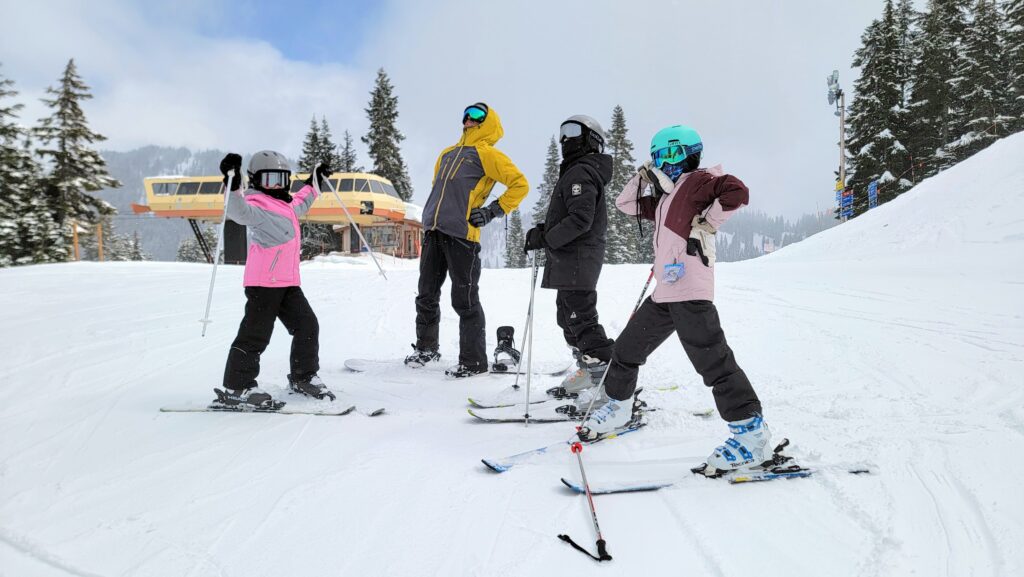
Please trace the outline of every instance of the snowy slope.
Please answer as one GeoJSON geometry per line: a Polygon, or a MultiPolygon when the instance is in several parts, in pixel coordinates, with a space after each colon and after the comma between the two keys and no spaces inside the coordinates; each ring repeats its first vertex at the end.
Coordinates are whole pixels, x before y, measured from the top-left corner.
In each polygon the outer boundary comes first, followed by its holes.
{"type": "MultiPolygon", "coordinates": [[[[570,425],[485,425],[465,414],[465,397],[506,387],[510,377],[488,376],[461,383],[401,369],[374,375],[344,372],[344,358],[399,358],[414,338],[415,267],[391,262],[386,283],[365,259],[323,259],[303,267],[304,288],[321,320],[323,378],[365,409],[386,405],[390,413],[377,418],[158,413],[161,405],[210,399],[243,310],[240,267],[221,268],[208,336],[198,337],[210,270],[202,265],[159,263],[72,264],[1,270],[0,289],[6,305],[0,319],[0,574],[13,576],[554,575],[897,575],[1024,575],[1024,499],[1018,486],[1024,473],[1024,377],[1024,136],[1016,134],[875,211],[759,260],[720,265],[717,300],[730,343],[760,393],[774,433],[792,438],[794,455],[820,467],[868,462],[879,472],[862,478],[829,471],[810,479],[736,487],[698,479],[659,493],[598,497],[595,504],[614,562],[599,566],[555,538],[561,532],[592,548],[594,539],[584,498],[563,491],[557,479],[576,472],[569,451],[548,454],[499,476],[483,469],[478,459],[503,456],[570,437],[570,425]]],[[[680,389],[646,396],[659,409],[642,432],[584,450],[593,478],[640,462],[698,463],[726,435],[722,422],[691,417],[690,411],[714,405],[677,344],[669,340],[640,372],[644,386],[680,385],[680,389]]],[[[501,323],[521,329],[528,299],[529,271],[486,270],[481,292],[491,332],[501,323]]],[[[608,266],[599,284],[602,318],[612,335],[620,332],[648,272],[641,266],[608,266]]],[[[551,291],[538,291],[538,359],[564,358],[551,291]]],[[[281,326],[264,357],[263,383],[269,388],[283,385],[289,344],[281,326]]],[[[442,352],[448,361],[457,357],[457,318],[443,297],[442,352]]],[[[558,380],[537,378],[541,391],[558,380]]]]}

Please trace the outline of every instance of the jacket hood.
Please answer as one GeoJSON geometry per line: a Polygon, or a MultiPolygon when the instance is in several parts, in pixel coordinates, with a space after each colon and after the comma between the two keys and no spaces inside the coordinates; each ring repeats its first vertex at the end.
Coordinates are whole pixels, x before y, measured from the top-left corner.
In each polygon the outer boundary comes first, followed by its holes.
{"type": "Polygon", "coordinates": [[[483,143],[493,146],[504,136],[503,128],[498,114],[494,109],[489,107],[487,112],[487,116],[481,124],[464,130],[459,145],[471,146],[483,143]]]}

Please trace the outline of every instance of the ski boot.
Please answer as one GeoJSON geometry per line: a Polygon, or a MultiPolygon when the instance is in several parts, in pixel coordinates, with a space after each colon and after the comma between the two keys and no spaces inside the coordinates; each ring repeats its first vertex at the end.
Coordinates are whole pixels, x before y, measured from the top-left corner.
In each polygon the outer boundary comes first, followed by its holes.
{"type": "Polygon", "coordinates": [[[414,353],[406,357],[404,361],[405,365],[411,368],[420,368],[429,363],[439,361],[441,357],[440,353],[436,350],[420,349],[414,344],[413,345],[414,353]]]}
{"type": "Polygon", "coordinates": [[[483,374],[487,374],[489,371],[486,364],[476,367],[465,365],[461,363],[445,370],[445,374],[449,377],[458,379],[471,377],[483,374]]]}
{"type": "Polygon", "coordinates": [[[285,406],[286,402],[273,399],[271,395],[255,386],[243,389],[214,389],[217,398],[210,404],[210,408],[214,409],[244,411],[276,411],[285,406]]]}
{"type": "Polygon", "coordinates": [[[587,355],[581,355],[578,350],[573,346],[573,354],[577,361],[578,370],[564,378],[560,386],[546,390],[547,394],[557,399],[570,398],[576,398],[581,391],[599,384],[604,373],[607,369],[609,363],[587,355]]]}
{"type": "Polygon", "coordinates": [[[498,344],[494,351],[494,362],[491,369],[495,372],[509,372],[518,368],[521,358],[521,352],[515,349],[514,336],[514,328],[510,326],[502,326],[497,328],[497,334],[498,344]]]}
{"type": "Polygon", "coordinates": [[[315,374],[304,377],[298,377],[288,374],[289,387],[293,392],[305,395],[320,400],[327,398],[332,401],[336,400],[335,394],[329,390],[319,377],[315,374]]]}
{"type": "Polygon", "coordinates": [[[725,444],[717,447],[705,464],[691,470],[712,478],[716,478],[735,471],[762,470],[781,464],[781,449],[787,443],[781,444],[778,451],[773,451],[771,444],[771,432],[759,414],[744,420],[729,422],[729,427],[732,437],[726,440],[725,444]]]}
{"type": "Polygon", "coordinates": [[[595,441],[611,433],[635,426],[640,426],[641,411],[646,407],[646,403],[638,399],[639,389],[634,395],[633,399],[622,401],[609,398],[603,391],[599,393],[592,389],[588,389],[581,392],[574,402],[580,418],[585,415],[591,400],[593,399],[593,407],[589,416],[578,429],[577,435],[581,440],[586,442],[595,441]]]}

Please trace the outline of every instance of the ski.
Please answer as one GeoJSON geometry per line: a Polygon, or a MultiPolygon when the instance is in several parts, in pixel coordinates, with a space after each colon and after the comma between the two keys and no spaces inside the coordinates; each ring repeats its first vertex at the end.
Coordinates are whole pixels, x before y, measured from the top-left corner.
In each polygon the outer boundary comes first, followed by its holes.
{"type": "Polygon", "coordinates": [[[470,408],[466,411],[474,417],[485,422],[494,423],[514,423],[525,422],[528,418],[529,422],[544,423],[550,423],[582,420],[583,414],[570,402],[553,399],[547,399],[539,403],[531,403],[528,411],[525,410],[525,405],[521,404],[488,408],[470,408]]]}
{"type": "MultiPolygon", "coordinates": [[[[533,367],[533,374],[543,376],[560,376],[564,374],[573,366],[571,363],[545,362],[533,367]]],[[[490,374],[518,375],[523,376],[526,374],[525,367],[518,367],[518,373],[517,366],[503,363],[491,363],[490,368],[490,374]]]]}
{"type": "Polygon", "coordinates": [[[497,473],[502,473],[508,471],[516,465],[527,461],[537,456],[562,447],[578,442],[587,445],[594,444],[602,441],[614,439],[638,430],[645,426],[644,421],[618,429],[614,432],[603,435],[592,441],[581,441],[576,435],[571,439],[502,458],[492,459],[482,459],[481,462],[490,470],[497,473]]]}
{"type": "MultiPolygon", "coordinates": [[[[792,457],[781,452],[789,445],[789,439],[784,439],[775,449],[772,459],[758,469],[739,471],[720,471],[710,476],[705,473],[707,464],[690,467],[676,460],[660,461],[631,464],[626,463],[616,467],[618,470],[608,469],[601,482],[590,484],[591,494],[612,494],[656,491],[664,488],[680,486],[699,482],[703,479],[726,481],[730,484],[740,484],[809,477],[824,470],[834,470],[856,475],[871,473],[870,467],[860,465],[848,467],[804,467],[797,464],[792,457]],[[647,466],[651,471],[648,478],[638,480],[631,474],[647,466]],[[631,478],[619,480],[614,478],[627,476],[631,478]]],[[[561,483],[576,493],[584,493],[585,489],[582,484],[575,480],[562,477],[561,483]]]]}
{"type": "Polygon", "coordinates": [[[342,416],[350,414],[357,408],[353,405],[340,408],[311,408],[297,407],[287,404],[277,409],[244,408],[222,405],[214,403],[205,405],[199,404],[187,404],[166,406],[159,408],[161,412],[175,413],[184,412],[194,413],[209,412],[253,413],[268,414],[297,415],[333,416],[342,416]]]}

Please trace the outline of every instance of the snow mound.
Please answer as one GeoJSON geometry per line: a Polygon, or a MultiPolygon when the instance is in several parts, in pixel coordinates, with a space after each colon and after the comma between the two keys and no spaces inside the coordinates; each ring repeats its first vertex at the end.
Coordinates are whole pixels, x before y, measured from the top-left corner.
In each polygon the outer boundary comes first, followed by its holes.
{"type": "Polygon", "coordinates": [[[1024,131],[997,141],[984,150],[943,172],[923,181],[897,198],[843,224],[818,234],[807,240],[788,246],[766,258],[775,260],[802,259],[806,260],[869,259],[890,255],[943,258],[947,266],[961,267],[960,259],[971,259],[993,253],[998,256],[995,262],[1010,257],[1018,266],[1024,263],[1024,131]]]}

